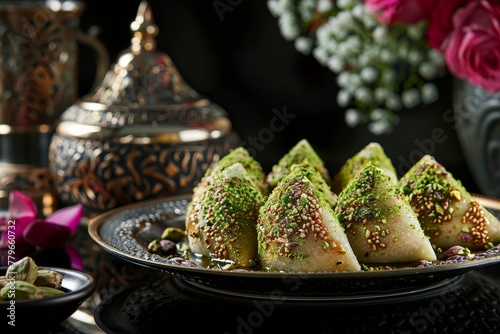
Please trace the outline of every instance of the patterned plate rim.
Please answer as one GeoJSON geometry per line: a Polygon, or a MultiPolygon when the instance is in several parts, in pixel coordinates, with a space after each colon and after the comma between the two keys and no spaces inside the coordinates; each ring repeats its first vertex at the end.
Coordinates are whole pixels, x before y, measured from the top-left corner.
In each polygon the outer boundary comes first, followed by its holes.
{"type": "MultiPolygon", "coordinates": [[[[111,245],[108,237],[101,235],[101,228],[111,222],[114,217],[128,211],[139,214],[140,210],[152,205],[181,201],[188,202],[191,195],[184,194],[169,197],[153,199],[134,203],[110,210],[91,219],[88,225],[88,231],[91,237],[101,248],[114,255],[129,262],[173,274],[179,274],[189,277],[189,275],[218,278],[227,278],[234,277],[258,279],[266,279],[290,277],[297,277],[301,279],[338,279],[342,280],[361,279],[366,279],[378,277],[391,277],[395,278],[419,275],[428,275],[433,273],[446,271],[452,276],[455,271],[457,275],[475,268],[500,262],[500,245],[483,253],[478,253],[473,259],[454,262],[446,262],[425,266],[396,268],[389,270],[379,270],[355,272],[292,272],[288,273],[278,272],[220,270],[201,267],[190,267],[164,261],[153,260],[143,257],[139,254],[125,251],[111,245]]],[[[482,204],[490,208],[500,210],[500,200],[481,195],[473,195],[482,204]]],[[[133,219],[138,217],[131,216],[128,218],[133,219]]],[[[145,248],[143,253],[149,253],[145,248]]]]}

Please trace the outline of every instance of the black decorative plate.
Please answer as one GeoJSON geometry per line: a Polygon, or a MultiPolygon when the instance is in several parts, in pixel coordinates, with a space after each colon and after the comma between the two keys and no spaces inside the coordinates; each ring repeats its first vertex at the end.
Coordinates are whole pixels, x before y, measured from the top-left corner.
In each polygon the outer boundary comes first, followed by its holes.
{"type": "MultiPolygon", "coordinates": [[[[475,254],[472,258],[463,257],[450,261],[437,261],[418,266],[404,267],[395,269],[354,272],[294,273],[211,269],[201,265],[193,266],[191,261],[168,260],[147,250],[147,244],[152,240],[158,238],[167,226],[184,227],[184,217],[190,197],[186,195],[175,197],[150,200],[121,207],[102,214],[91,220],[88,227],[90,235],[94,241],[111,254],[130,262],[150,268],[160,270],[193,285],[214,291],[224,291],[242,295],[249,294],[253,296],[271,297],[276,294],[297,298],[314,295],[318,298],[357,298],[361,295],[365,298],[376,296],[398,295],[423,290],[476,268],[482,267],[500,262],[500,245],[482,253],[475,254]]],[[[500,203],[495,199],[475,197],[496,216],[500,216],[500,203]]]]}

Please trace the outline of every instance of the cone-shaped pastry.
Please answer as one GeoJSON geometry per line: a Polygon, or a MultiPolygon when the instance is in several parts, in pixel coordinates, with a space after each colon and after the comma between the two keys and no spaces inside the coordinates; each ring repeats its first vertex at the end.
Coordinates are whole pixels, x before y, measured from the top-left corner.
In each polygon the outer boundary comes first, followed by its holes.
{"type": "Polygon", "coordinates": [[[361,271],[360,266],[349,244],[344,230],[335,217],[331,208],[316,187],[299,169],[295,169],[280,182],[274,189],[265,203],[260,210],[258,225],[259,257],[263,269],[271,271],[302,272],[320,272],[361,271]]]}
{"type": "Polygon", "coordinates": [[[237,147],[224,156],[219,160],[213,163],[206,171],[203,177],[194,190],[194,198],[199,194],[210,181],[212,177],[222,170],[236,163],[241,163],[248,173],[250,177],[257,186],[263,195],[267,195],[269,191],[266,181],[266,176],[259,162],[254,159],[244,147],[237,147]]]}
{"type": "Polygon", "coordinates": [[[304,162],[300,164],[296,164],[291,166],[291,172],[298,168],[302,173],[302,175],[306,176],[316,187],[322,193],[323,197],[332,208],[336,207],[337,199],[337,195],[333,193],[330,187],[326,182],[317,169],[310,164],[308,160],[304,160],[304,162]]]}
{"type": "Polygon", "coordinates": [[[332,188],[333,192],[340,193],[347,185],[367,164],[371,164],[383,170],[394,182],[398,182],[397,172],[391,160],[385,153],[384,149],[379,143],[371,142],[353,156],[347,160],[333,179],[332,188]]]}
{"type": "Polygon", "coordinates": [[[498,220],[472,197],[458,180],[430,155],[425,155],[399,180],[400,187],[417,215],[422,227],[436,249],[440,247],[443,251],[450,247],[458,245],[466,247],[472,250],[482,250],[500,242],[500,224],[498,220]]]}
{"type": "Polygon", "coordinates": [[[263,196],[250,178],[247,172],[241,163],[236,163],[224,169],[214,177],[212,181],[207,185],[198,202],[194,203],[186,224],[188,240],[190,251],[194,253],[234,262],[236,267],[248,268],[254,265],[257,257],[257,232],[256,227],[259,209],[263,203],[263,196]]]}
{"type": "Polygon", "coordinates": [[[249,176],[264,196],[269,193],[269,188],[266,180],[266,176],[259,162],[254,159],[244,147],[237,147],[224,156],[219,160],[215,162],[208,168],[200,181],[193,190],[193,195],[191,200],[188,204],[186,212],[186,231],[188,228],[189,217],[193,208],[198,201],[208,185],[214,177],[226,168],[236,163],[241,163],[248,173],[249,176]]]}
{"type": "Polygon", "coordinates": [[[348,239],[360,263],[404,263],[422,260],[435,260],[436,256],[431,244],[425,235],[411,207],[404,197],[398,190],[397,186],[383,170],[372,165],[367,165],[347,186],[339,195],[338,202],[335,212],[340,222],[345,226],[348,239]]]}
{"type": "Polygon", "coordinates": [[[267,181],[271,188],[274,188],[289,172],[292,165],[301,163],[307,159],[311,165],[317,169],[328,184],[330,184],[331,180],[328,171],[324,165],[324,163],[306,139],[302,139],[281,158],[276,165],[273,166],[271,171],[267,176],[267,181]]]}

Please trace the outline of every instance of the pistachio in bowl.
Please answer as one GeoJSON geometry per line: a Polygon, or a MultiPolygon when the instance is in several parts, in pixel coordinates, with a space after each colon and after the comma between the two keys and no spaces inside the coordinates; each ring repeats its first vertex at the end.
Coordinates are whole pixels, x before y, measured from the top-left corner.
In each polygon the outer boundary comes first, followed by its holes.
{"type": "Polygon", "coordinates": [[[6,329],[10,332],[23,330],[46,329],[56,326],[72,315],[85,300],[94,292],[96,285],[94,278],[86,273],[72,269],[49,267],[39,267],[31,257],[25,257],[7,267],[0,267],[0,307],[4,321],[1,322],[0,328],[6,329]]]}

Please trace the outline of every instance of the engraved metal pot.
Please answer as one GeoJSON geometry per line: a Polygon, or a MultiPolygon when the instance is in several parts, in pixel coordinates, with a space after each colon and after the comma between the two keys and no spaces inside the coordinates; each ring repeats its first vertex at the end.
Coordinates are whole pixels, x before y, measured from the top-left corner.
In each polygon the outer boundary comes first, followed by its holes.
{"type": "Polygon", "coordinates": [[[131,25],[133,36],[131,46],[122,52],[101,83],[91,92],[64,111],[51,143],[49,155],[51,172],[61,201],[67,204],[82,203],[86,208],[97,211],[104,211],[133,202],[191,191],[211,163],[224,155],[239,142],[225,111],[220,106],[201,96],[186,83],[168,55],[157,50],[155,38],[159,30],[152,17],[151,8],[147,2],[141,2],[136,19],[131,25]]]}
{"type": "Polygon", "coordinates": [[[479,87],[464,81],[456,81],[454,84],[454,113],[456,130],[469,168],[481,192],[486,195],[500,198],[500,92],[496,93],[490,93],[479,87]]]}

